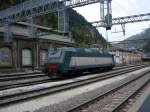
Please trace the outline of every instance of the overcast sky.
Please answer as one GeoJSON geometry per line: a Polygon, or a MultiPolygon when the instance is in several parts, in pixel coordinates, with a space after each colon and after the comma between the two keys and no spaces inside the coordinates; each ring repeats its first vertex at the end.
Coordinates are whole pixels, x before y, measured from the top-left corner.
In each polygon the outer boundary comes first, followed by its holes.
{"type": "MultiPolygon", "coordinates": [[[[116,17],[120,17],[124,16],[140,14],[145,13],[150,13],[150,0],[112,0],[112,12],[113,18],[116,17]]],[[[144,22],[134,23],[126,24],[126,34],[127,35],[123,36],[123,33],[111,33],[114,32],[116,29],[116,31],[120,31],[122,30],[120,25],[114,26],[113,26],[111,31],[108,32],[108,36],[109,36],[108,40],[111,41],[118,41],[126,39],[128,37],[141,32],[146,28],[150,27],[150,21],[146,22],[144,22]]],[[[97,3],[95,4],[89,5],[77,8],[75,8],[76,11],[85,17],[89,22],[96,21],[100,20],[100,7],[99,3],[97,3]]],[[[106,32],[105,28],[97,28],[102,35],[106,38],[106,32]]]]}

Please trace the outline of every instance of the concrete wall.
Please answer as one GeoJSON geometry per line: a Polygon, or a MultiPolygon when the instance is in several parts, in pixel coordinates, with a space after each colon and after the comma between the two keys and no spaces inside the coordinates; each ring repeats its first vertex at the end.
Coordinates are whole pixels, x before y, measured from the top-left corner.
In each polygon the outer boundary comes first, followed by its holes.
{"type": "Polygon", "coordinates": [[[19,70],[27,68],[30,69],[34,68],[32,67],[38,68],[42,67],[44,63],[45,60],[46,62],[47,55],[46,57],[47,52],[50,47],[66,47],[73,46],[73,44],[69,43],[62,42],[56,41],[52,41],[48,39],[39,39],[36,41],[26,37],[14,37],[11,43],[5,43],[2,36],[0,36],[0,72],[9,69],[19,70]],[[31,61],[31,62],[28,66],[28,62],[31,61]],[[26,64],[25,62],[26,60],[26,64]]]}
{"type": "Polygon", "coordinates": [[[141,59],[142,55],[140,53],[129,51],[114,49],[116,50],[111,50],[111,53],[114,54],[116,64],[122,64],[133,63],[141,61],[141,59]]]}

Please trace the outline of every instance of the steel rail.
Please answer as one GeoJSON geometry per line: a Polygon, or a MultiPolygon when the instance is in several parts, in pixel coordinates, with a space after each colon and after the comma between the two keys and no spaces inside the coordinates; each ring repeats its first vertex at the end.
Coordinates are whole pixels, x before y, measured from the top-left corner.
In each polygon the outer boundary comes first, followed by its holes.
{"type": "Polygon", "coordinates": [[[139,93],[139,91],[141,91],[144,87],[150,83],[150,80],[148,80],[137,89],[127,97],[121,102],[119,103],[121,104],[116,105],[116,107],[112,109],[112,111],[110,112],[117,112],[127,101],[128,103],[128,100],[135,96],[135,95],[139,93]]]}
{"type": "Polygon", "coordinates": [[[43,72],[39,71],[37,72],[23,72],[11,73],[5,73],[1,74],[3,73],[0,74],[0,78],[3,77],[11,77],[16,76],[29,75],[34,74],[41,73],[43,72]]]}
{"type": "Polygon", "coordinates": [[[137,67],[131,68],[124,70],[112,73],[108,75],[109,74],[105,74],[105,76],[98,76],[87,80],[87,79],[76,81],[71,83],[67,83],[62,85],[58,85],[48,88],[50,87],[46,88],[42,88],[37,90],[25,91],[24,92],[20,91],[19,93],[15,93],[4,95],[4,94],[0,96],[0,106],[2,106],[13,103],[18,102],[23,100],[27,100],[38,97],[45,95],[51,94],[53,93],[60,92],[66,90],[71,89],[82,86],[88,84],[103,80],[109,78],[110,78],[121,75],[140,69],[147,66],[148,65],[141,65],[143,66],[139,66],[137,67]]]}
{"type": "Polygon", "coordinates": [[[14,76],[4,77],[0,77],[0,82],[2,82],[12,80],[22,79],[31,78],[38,77],[47,76],[44,74],[23,74],[25,75],[14,76]]]}
{"type": "MultiPolygon", "coordinates": [[[[10,78],[9,76],[9,81],[7,77],[4,77],[4,81],[3,78],[0,78],[0,90],[10,89],[12,88],[21,87],[33,85],[40,84],[44,83],[49,82],[59,81],[61,79],[55,79],[51,78],[44,74],[33,74],[31,75],[27,74],[22,75],[24,76],[17,75],[19,76],[13,75],[16,77],[11,76],[10,78]],[[11,83],[10,81],[11,79],[11,83]]],[[[135,64],[137,65],[132,65],[117,67],[112,70],[115,71],[120,69],[123,69],[136,66],[140,64],[135,64]]],[[[84,75],[88,76],[92,74],[90,71],[89,73],[86,73],[80,75],[82,76],[86,76],[84,75]]],[[[105,72],[99,72],[104,74],[107,73],[107,71],[103,71],[105,72]]],[[[112,72],[113,71],[108,71],[108,72],[112,72]]],[[[74,77],[69,77],[72,78],[74,77]]]]}
{"type": "MultiPolygon", "coordinates": [[[[36,73],[29,73],[19,74],[9,75],[5,75],[1,76],[0,74],[0,81],[14,80],[28,78],[26,77],[33,78],[31,77],[41,76],[39,77],[44,76],[46,75],[41,72],[37,73],[39,72],[34,72],[36,73]],[[36,74],[36,75],[35,76],[35,74],[36,74]]],[[[141,64],[136,64],[134,65],[127,65],[119,67],[116,67],[112,70],[116,70],[124,68],[133,67],[141,64]]]]}
{"type": "MultiPolygon", "coordinates": [[[[150,71],[146,72],[139,76],[135,78],[134,79],[127,82],[117,87],[113,88],[110,90],[98,96],[96,96],[92,99],[90,99],[90,100],[76,106],[67,110],[66,112],[78,112],[76,111],[81,110],[81,108],[83,108],[95,102],[104,98],[104,96],[108,96],[109,94],[111,95],[116,91],[122,89],[124,87],[125,87],[135,81],[143,77],[149,73],[149,72],[150,71]]],[[[126,96],[126,97],[122,102],[118,102],[120,103],[112,106],[115,106],[114,108],[112,107],[112,110],[108,107],[109,108],[108,111],[106,107],[104,110],[104,111],[109,112],[107,111],[112,112],[120,112],[118,111],[123,104],[127,102],[125,101],[128,101],[131,97],[137,93],[146,85],[150,82],[150,79],[147,79],[143,84],[142,83],[140,87],[139,85],[139,88],[134,91],[128,96],[126,96]]]]}
{"type": "MultiPolygon", "coordinates": [[[[40,84],[44,83],[49,82],[59,81],[59,79],[52,79],[47,76],[46,76],[43,74],[31,74],[33,75],[28,74],[24,74],[23,76],[19,74],[20,75],[15,76],[17,75],[12,76],[8,76],[8,78],[10,79],[8,80],[7,77],[6,77],[1,78],[0,76],[0,82],[1,80],[0,85],[0,90],[11,89],[11,88],[22,87],[32,85],[40,84]],[[17,80],[23,80],[20,82],[20,81],[17,83],[17,80]],[[31,79],[28,81],[24,81],[24,80],[28,80],[26,79],[31,79]],[[6,82],[6,81],[9,82],[10,82],[10,81],[11,79],[11,83],[7,83],[6,82]],[[40,76],[41,80],[38,80],[40,76]],[[4,82],[7,84],[3,84],[3,82],[4,82]],[[46,79],[43,77],[47,77],[46,79]],[[31,80],[32,79],[34,80],[31,80]]],[[[121,69],[123,69],[136,66],[140,64],[135,64],[137,65],[127,65],[119,67],[116,67],[112,70],[115,71],[121,69]]],[[[85,73],[87,74],[83,74],[80,76],[84,76],[87,75],[85,76],[90,75],[93,73],[85,73]]],[[[112,72],[113,71],[108,71],[108,72],[112,72]]],[[[107,73],[107,71],[105,72],[107,73]]]]}

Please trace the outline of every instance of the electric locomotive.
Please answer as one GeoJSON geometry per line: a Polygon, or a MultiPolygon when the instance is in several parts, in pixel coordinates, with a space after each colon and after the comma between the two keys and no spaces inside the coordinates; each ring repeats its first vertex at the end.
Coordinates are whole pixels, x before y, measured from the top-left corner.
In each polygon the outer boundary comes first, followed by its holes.
{"type": "Polygon", "coordinates": [[[46,63],[45,62],[44,72],[50,76],[51,76],[55,75],[60,77],[65,75],[66,76],[71,75],[69,74],[77,72],[90,71],[96,69],[111,69],[113,68],[115,64],[114,61],[114,57],[113,55],[108,53],[109,52],[103,52],[96,50],[98,49],[92,48],[73,48],[69,47],[71,48],[59,48],[49,49],[48,54],[48,59],[46,63]]]}

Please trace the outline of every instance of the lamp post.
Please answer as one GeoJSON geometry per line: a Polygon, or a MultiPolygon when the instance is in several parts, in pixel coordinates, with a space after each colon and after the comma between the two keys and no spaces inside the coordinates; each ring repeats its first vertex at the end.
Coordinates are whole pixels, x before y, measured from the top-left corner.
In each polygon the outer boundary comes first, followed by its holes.
{"type": "MultiPolygon", "coordinates": [[[[34,19],[32,15],[33,15],[32,9],[31,11],[31,17],[29,18],[30,22],[29,23],[30,31],[29,35],[30,33],[30,37],[32,41],[32,71],[34,71],[36,67],[37,69],[38,67],[38,55],[39,57],[38,52],[38,42],[39,38],[38,40],[36,33],[37,30],[35,25],[34,24],[34,19]]],[[[32,2],[33,4],[32,0],[30,0],[30,3],[32,7],[32,2]]]]}

